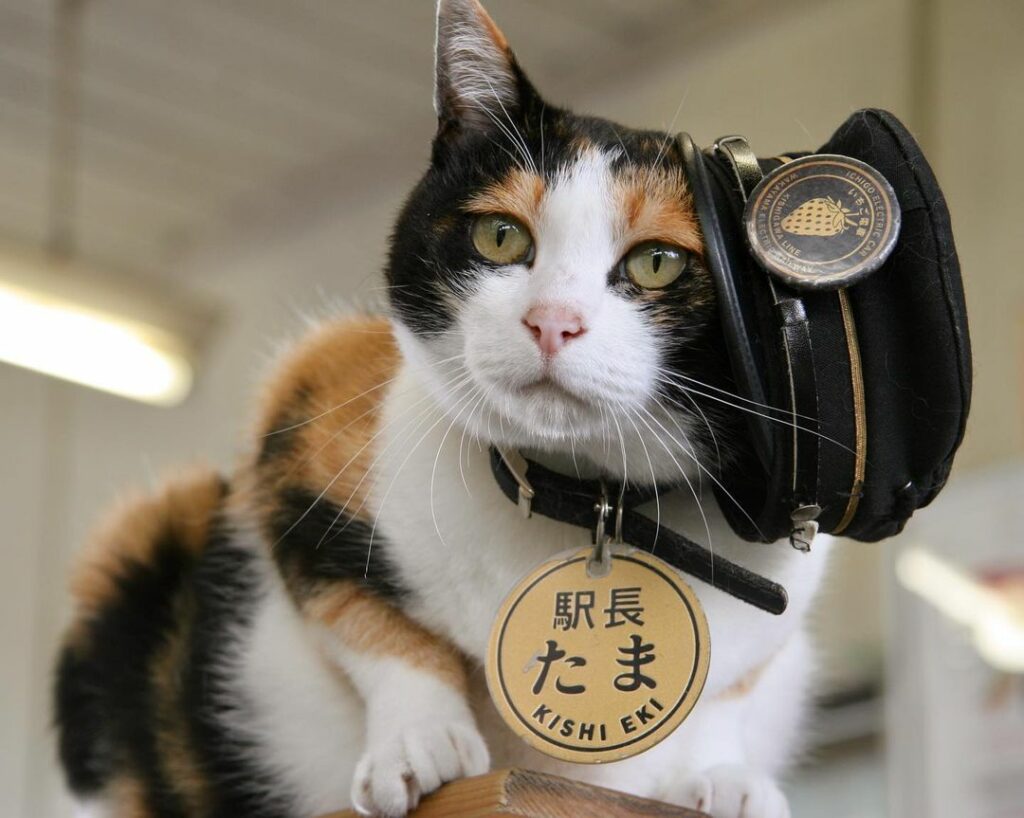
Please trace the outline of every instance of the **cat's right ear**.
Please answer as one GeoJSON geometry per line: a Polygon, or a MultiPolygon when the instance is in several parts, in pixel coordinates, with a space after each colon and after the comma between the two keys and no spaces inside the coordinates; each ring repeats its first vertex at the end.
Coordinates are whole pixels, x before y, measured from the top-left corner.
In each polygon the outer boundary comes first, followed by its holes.
{"type": "Polygon", "coordinates": [[[437,8],[436,69],[434,103],[439,122],[439,134],[507,127],[509,118],[522,114],[527,96],[535,93],[519,67],[505,37],[478,0],[439,0],[437,8]]]}

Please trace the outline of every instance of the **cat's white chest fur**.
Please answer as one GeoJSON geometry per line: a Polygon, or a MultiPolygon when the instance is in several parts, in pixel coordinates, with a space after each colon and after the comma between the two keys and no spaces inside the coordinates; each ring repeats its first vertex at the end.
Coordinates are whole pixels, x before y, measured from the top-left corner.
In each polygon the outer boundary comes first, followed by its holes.
{"type": "MultiPolygon", "coordinates": [[[[414,597],[408,613],[454,642],[478,663],[484,661],[491,624],[501,603],[516,583],[540,562],[565,549],[588,545],[590,532],[536,515],[528,519],[499,491],[490,470],[486,447],[462,437],[461,428],[432,406],[409,366],[404,369],[394,384],[385,407],[374,491],[379,533],[387,541],[376,558],[385,559],[414,597]]],[[[544,769],[647,796],[678,798],[678,786],[707,786],[707,778],[681,783],[674,780],[682,762],[698,769],[716,767],[724,777],[752,762],[761,770],[780,770],[796,751],[811,671],[811,654],[801,626],[822,575],[831,541],[819,536],[810,555],[797,552],[786,543],[763,545],[742,542],[730,531],[705,484],[703,503],[715,552],[782,583],[789,591],[789,609],[779,617],[760,611],[694,579],[689,578],[707,613],[712,645],[710,672],[703,697],[682,727],[656,748],[626,761],[591,767],[558,763],[527,748],[501,722],[487,698],[482,670],[473,674],[471,698],[494,763],[544,769]],[[730,691],[753,673],[758,678],[754,689],[737,699],[730,691]]],[[[663,498],[659,515],[664,525],[705,541],[706,529],[693,497],[682,491],[663,498]]],[[[752,786],[741,772],[742,787],[752,786]]]]}
{"type": "Polygon", "coordinates": [[[537,516],[528,519],[501,493],[490,471],[487,451],[477,442],[462,437],[462,430],[436,407],[422,412],[424,394],[407,370],[396,380],[382,419],[385,430],[380,439],[381,460],[375,468],[374,504],[379,511],[378,530],[388,544],[379,552],[414,596],[409,613],[456,643],[465,653],[479,660],[485,655],[491,621],[505,596],[522,576],[553,553],[588,542],[587,531],[537,516]]]}
{"type": "MultiPolygon", "coordinates": [[[[469,656],[483,661],[491,623],[503,599],[520,579],[542,561],[567,548],[589,544],[589,531],[535,515],[528,519],[501,493],[491,473],[487,451],[476,441],[463,437],[461,428],[432,405],[409,366],[405,366],[391,389],[383,414],[379,461],[375,467],[374,503],[378,514],[377,532],[388,542],[373,558],[386,559],[415,598],[409,613],[456,643],[469,656]]],[[[712,658],[707,690],[712,695],[779,652],[802,620],[824,570],[830,537],[820,536],[811,554],[798,553],[786,543],[752,544],[739,540],[722,518],[709,486],[704,485],[702,501],[707,529],[693,496],[684,489],[663,497],[660,508],[661,524],[704,542],[709,528],[714,552],[784,584],[789,594],[789,607],[783,615],[774,617],[692,578],[688,578],[705,607],[712,638],[712,658]]],[[[653,516],[659,512],[652,506],[645,511],[653,516]]]]}
{"type": "MultiPolygon", "coordinates": [[[[781,617],[765,613],[693,579],[689,580],[705,608],[711,634],[711,665],[704,694],[686,721],[659,745],[631,759],[603,765],[572,765],[550,759],[527,747],[501,721],[488,698],[480,664],[484,658],[492,621],[505,595],[537,564],[562,550],[589,544],[590,532],[536,515],[528,519],[500,492],[491,473],[486,449],[462,436],[461,428],[435,407],[408,366],[404,366],[385,401],[374,458],[372,504],[377,521],[370,561],[384,560],[410,594],[407,613],[455,644],[479,666],[470,669],[469,700],[494,767],[519,766],[547,771],[674,803],[696,803],[712,788],[718,798],[760,796],[777,806],[763,816],[785,818],[785,804],[770,776],[786,766],[798,749],[813,661],[802,625],[824,570],[831,538],[819,536],[810,555],[797,552],[787,544],[759,545],[738,541],[722,518],[707,486],[705,507],[715,552],[782,583],[789,591],[789,608],[781,617]],[[738,697],[736,683],[752,679],[738,697]]],[[[269,582],[267,596],[233,673],[247,707],[231,719],[236,728],[254,736],[264,767],[282,776],[300,811],[313,814],[342,806],[358,758],[368,749],[358,702],[349,686],[339,687],[323,656],[291,610],[279,583],[269,582]],[[325,776],[324,762],[336,773],[325,776]]],[[[383,687],[404,679],[418,693],[387,701],[430,718],[452,698],[429,677],[393,662],[366,666],[383,687]]],[[[664,497],[660,511],[663,524],[701,541],[704,524],[691,495],[664,497]]]]}

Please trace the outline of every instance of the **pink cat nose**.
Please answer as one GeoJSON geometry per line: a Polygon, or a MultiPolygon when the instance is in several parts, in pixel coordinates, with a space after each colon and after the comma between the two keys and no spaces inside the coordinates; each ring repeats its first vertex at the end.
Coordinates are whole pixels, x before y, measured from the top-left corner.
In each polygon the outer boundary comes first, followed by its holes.
{"type": "Polygon", "coordinates": [[[547,356],[553,356],[568,342],[583,335],[586,331],[582,317],[574,310],[566,306],[538,305],[531,308],[523,318],[523,323],[531,332],[542,353],[547,356]]]}

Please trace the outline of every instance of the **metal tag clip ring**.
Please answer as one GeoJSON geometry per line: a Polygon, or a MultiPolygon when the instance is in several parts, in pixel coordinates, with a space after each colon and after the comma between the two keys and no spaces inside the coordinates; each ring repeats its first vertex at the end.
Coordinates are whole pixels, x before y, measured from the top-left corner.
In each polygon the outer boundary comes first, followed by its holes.
{"type": "Polygon", "coordinates": [[[615,524],[613,537],[606,534],[606,520],[613,507],[609,502],[606,486],[602,480],[601,485],[601,495],[594,507],[597,516],[597,520],[594,533],[594,548],[593,553],[587,565],[588,575],[595,577],[607,576],[611,569],[611,546],[623,543],[622,536],[623,508],[620,496],[615,506],[615,524]]]}

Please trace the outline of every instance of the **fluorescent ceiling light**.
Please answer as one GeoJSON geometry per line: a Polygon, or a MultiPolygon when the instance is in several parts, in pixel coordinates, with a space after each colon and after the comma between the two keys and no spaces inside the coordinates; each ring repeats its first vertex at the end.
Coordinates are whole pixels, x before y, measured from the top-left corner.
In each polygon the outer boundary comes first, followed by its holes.
{"type": "Polygon", "coordinates": [[[0,360],[49,375],[133,399],[159,405],[176,405],[188,394],[192,381],[192,367],[185,355],[157,330],[80,306],[0,283],[0,360]]]}
{"type": "Polygon", "coordinates": [[[950,562],[940,558],[924,548],[912,547],[901,553],[896,562],[896,572],[900,583],[929,602],[946,616],[971,630],[975,647],[983,658],[995,668],[1012,673],[1024,673],[1024,610],[1012,602],[1009,595],[981,582],[950,562]]]}
{"type": "Polygon", "coordinates": [[[156,282],[122,277],[58,261],[21,249],[0,247],[0,361],[150,404],[169,406],[182,402],[192,386],[194,356],[214,319],[209,310],[173,291],[161,290],[156,282]]]}

